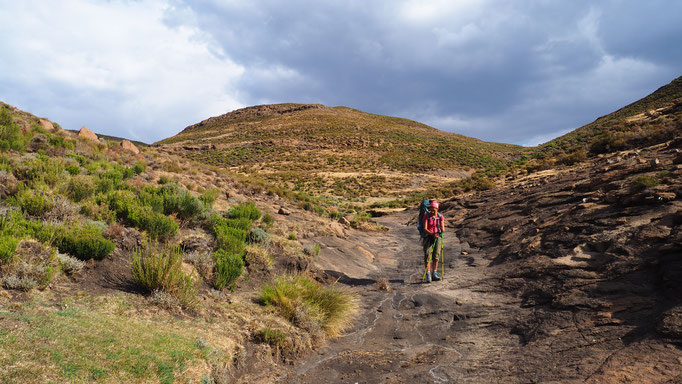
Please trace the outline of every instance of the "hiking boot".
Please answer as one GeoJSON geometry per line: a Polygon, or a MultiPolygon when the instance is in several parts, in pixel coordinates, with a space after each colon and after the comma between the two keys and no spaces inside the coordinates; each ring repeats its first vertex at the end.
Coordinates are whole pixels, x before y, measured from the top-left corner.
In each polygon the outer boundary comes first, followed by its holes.
{"type": "Polygon", "coordinates": [[[433,273],[433,281],[439,281],[441,280],[439,276],[435,270],[433,273]]]}
{"type": "Polygon", "coordinates": [[[432,281],[431,275],[428,271],[426,274],[426,282],[429,283],[432,281]]]}

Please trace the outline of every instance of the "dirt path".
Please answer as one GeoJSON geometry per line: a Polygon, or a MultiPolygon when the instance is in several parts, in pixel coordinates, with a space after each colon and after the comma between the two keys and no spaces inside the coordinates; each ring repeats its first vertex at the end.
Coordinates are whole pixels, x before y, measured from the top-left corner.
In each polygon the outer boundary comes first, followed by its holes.
{"type": "Polygon", "coordinates": [[[306,359],[295,364],[289,374],[280,378],[279,382],[294,383],[400,383],[492,382],[508,378],[508,368],[500,357],[505,356],[508,350],[519,345],[519,337],[510,333],[505,321],[514,315],[519,306],[519,299],[491,293],[490,284],[495,280],[495,271],[481,255],[460,242],[450,230],[446,231],[445,280],[428,284],[421,282],[423,268],[416,227],[407,224],[411,214],[403,213],[378,220],[391,229],[384,234],[358,234],[341,243],[335,238],[322,239],[323,249],[322,264],[342,252],[346,263],[355,264],[355,268],[345,265],[340,281],[356,287],[351,288],[360,296],[360,315],[353,329],[345,335],[306,359]],[[366,249],[375,250],[373,264],[363,269],[361,261],[353,262],[354,256],[360,260],[367,255],[366,249]],[[391,290],[387,292],[379,289],[374,282],[381,277],[389,278],[391,290]]]}

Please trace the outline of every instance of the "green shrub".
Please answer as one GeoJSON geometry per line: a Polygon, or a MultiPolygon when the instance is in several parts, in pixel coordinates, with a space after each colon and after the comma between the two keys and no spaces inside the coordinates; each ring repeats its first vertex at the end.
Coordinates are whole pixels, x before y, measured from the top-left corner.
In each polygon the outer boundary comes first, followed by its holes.
{"type": "Polygon", "coordinates": [[[30,189],[23,189],[17,196],[17,200],[22,211],[32,216],[39,216],[49,211],[53,208],[54,204],[50,198],[43,192],[30,189]]]}
{"type": "Polygon", "coordinates": [[[262,223],[267,226],[269,227],[273,224],[274,220],[272,216],[269,214],[267,213],[263,215],[262,219],[262,223]]]}
{"type": "Polygon", "coordinates": [[[70,165],[65,168],[65,169],[69,174],[74,175],[72,176],[79,175],[81,172],[81,170],[80,166],[76,165],[70,165]]]}
{"type": "Polygon", "coordinates": [[[134,173],[138,175],[142,173],[146,170],[146,163],[142,162],[139,162],[135,164],[132,169],[134,173]]]}
{"type": "Polygon", "coordinates": [[[34,240],[22,240],[17,245],[12,263],[7,265],[3,269],[3,273],[6,277],[2,283],[6,288],[13,289],[29,290],[34,287],[43,288],[47,287],[59,268],[59,264],[55,256],[55,251],[50,247],[44,245],[34,240]]]}
{"type": "Polygon", "coordinates": [[[11,236],[4,235],[0,235],[0,264],[8,264],[12,262],[17,247],[18,241],[17,239],[11,236]]]}
{"type": "Polygon", "coordinates": [[[96,187],[92,177],[84,175],[80,175],[78,176],[72,177],[69,181],[67,188],[67,194],[73,201],[78,202],[89,198],[95,193],[96,187]]]}
{"type": "Polygon", "coordinates": [[[634,191],[641,191],[647,188],[655,187],[655,186],[659,185],[659,179],[655,176],[643,176],[645,175],[635,178],[632,183],[631,186],[634,191]]]}
{"type": "Polygon", "coordinates": [[[194,197],[187,190],[181,189],[177,184],[167,184],[160,188],[161,189],[157,192],[163,199],[164,214],[171,214],[176,213],[179,218],[184,219],[188,219],[198,217],[204,210],[204,205],[199,199],[194,197]]]}
{"type": "Polygon", "coordinates": [[[220,190],[216,188],[210,188],[203,192],[199,198],[201,200],[205,207],[210,208],[208,209],[212,208],[215,201],[219,195],[220,194],[220,190]]]}
{"type": "Polygon", "coordinates": [[[238,218],[247,218],[252,221],[258,220],[261,216],[261,211],[256,207],[254,203],[251,202],[244,204],[233,207],[228,213],[228,217],[233,219],[238,218]]]}
{"type": "Polygon", "coordinates": [[[104,238],[100,229],[94,225],[83,225],[85,226],[64,224],[59,226],[47,227],[41,235],[43,241],[48,240],[50,236],[54,239],[54,243],[60,252],[68,254],[82,260],[88,260],[90,259],[101,260],[107,257],[115,248],[115,244],[111,241],[104,238]]]}
{"type": "Polygon", "coordinates": [[[160,213],[153,211],[150,207],[133,205],[129,207],[126,220],[139,229],[147,231],[150,237],[157,240],[166,240],[172,237],[177,233],[178,225],[173,219],[160,213]]]}
{"type": "Polygon", "coordinates": [[[152,206],[144,205],[139,205],[139,201],[125,192],[115,192],[109,194],[107,197],[109,208],[116,213],[117,217],[122,220],[139,229],[147,231],[150,237],[156,240],[165,240],[172,237],[177,233],[178,225],[173,219],[153,210],[152,206]]]}
{"type": "Polygon", "coordinates": [[[244,265],[243,257],[239,254],[238,254],[220,249],[212,254],[215,263],[213,287],[217,289],[222,289],[231,285],[241,276],[244,265]]]}
{"type": "Polygon", "coordinates": [[[289,234],[288,237],[289,240],[296,240],[297,238],[296,234],[292,232],[292,233],[289,234]]]}
{"type": "Polygon", "coordinates": [[[248,238],[248,242],[254,244],[268,245],[270,242],[270,235],[266,231],[259,227],[257,227],[252,229],[249,233],[248,238]]]}
{"type": "Polygon", "coordinates": [[[274,307],[282,316],[301,328],[321,328],[330,336],[336,336],[349,325],[355,309],[355,303],[353,297],[347,293],[328,287],[323,286],[308,277],[300,276],[283,276],[263,288],[260,298],[261,302],[265,305],[274,307]]]}
{"type": "Polygon", "coordinates": [[[25,148],[25,138],[20,129],[14,122],[10,112],[5,106],[0,111],[0,149],[5,150],[12,149],[18,151],[23,151],[25,148]]]}
{"type": "Polygon", "coordinates": [[[150,242],[143,248],[138,248],[132,253],[131,262],[131,271],[133,276],[140,286],[150,293],[157,290],[162,290],[172,295],[186,305],[193,303],[196,295],[196,289],[194,281],[191,277],[183,272],[182,267],[182,255],[179,247],[174,246],[168,247],[160,247],[157,243],[150,242]]]}
{"type": "Polygon", "coordinates": [[[215,233],[217,244],[219,249],[241,255],[244,251],[245,245],[246,232],[238,229],[222,226],[215,229],[215,233]]]}
{"type": "Polygon", "coordinates": [[[79,164],[82,167],[86,165],[87,161],[85,157],[81,155],[73,154],[69,154],[68,156],[76,160],[79,164]]]}

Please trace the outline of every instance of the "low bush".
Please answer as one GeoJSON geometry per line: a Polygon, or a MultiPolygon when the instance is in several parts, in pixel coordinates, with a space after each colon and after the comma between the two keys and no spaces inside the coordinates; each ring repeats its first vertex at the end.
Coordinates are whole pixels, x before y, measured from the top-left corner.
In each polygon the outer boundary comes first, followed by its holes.
{"type": "Polygon", "coordinates": [[[639,176],[633,180],[631,186],[632,190],[638,192],[643,190],[649,188],[657,186],[660,182],[656,176],[647,176],[643,175],[639,176]]]}
{"type": "Polygon", "coordinates": [[[245,248],[246,232],[242,230],[224,226],[219,226],[215,228],[215,235],[218,248],[230,252],[241,255],[245,248]]]}
{"type": "Polygon", "coordinates": [[[150,237],[156,240],[165,240],[175,235],[178,229],[178,224],[171,218],[155,211],[150,205],[140,205],[139,197],[137,200],[128,193],[115,192],[107,195],[109,209],[115,212],[118,218],[139,229],[147,231],[150,237]]]}
{"type": "Polygon", "coordinates": [[[31,290],[34,286],[42,289],[48,286],[58,269],[59,265],[53,249],[34,240],[23,240],[16,246],[14,260],[3,268],[3,274],[5,277],[3,284],[9,289],[31,290]]]}
{"type": "Polygon", "coordinates": [[[262,223],[268,227],[269,227],[273,224],[274,220],[272,216],[269,214],[267,213],[263,215],[262,219],[262,223]]]}
{"type": "Polygon", "coordinates": [[[228,213],[228,217],[233,219],[238,218],[246,218],[252,221],[258,220],[261,216],[261,211],[256,207],[254,203],[250,202],[245,204],[235,206],[230,209],[228,213]]]}
{"type": "Polygon", "coordinates": [[[80,226],[76,225],[63,224],[59,226],[46,227],[40,236],[43,241],[48,240],[52,238],[54,243],[60,252],[68,254],[82,260],[88,260],[90,259],[101,260],[107,257],[115,248],[115,244],[111,241],[104,238],[99,227],[93,224],[80,226]]]}
{"type": "Polygon", "coordinates": [[[242,274],[244,263],[243,259],[241,255],[220,249],[212,254],[215,263],[213,287],[219,290],[232,285],[242,274]]]}
{"type": "Polygon", "coordinates": [[[72,176],[79,175],[81,172],[81,170],[80,166],[76,165],[70,165],[65,168],[65,169],[69,174],[74,175],[72,176]]]}
{"type": "Polygon", "coordinates": [[[301,328],[320,328],[329,336],[336,336],[349,325],[356,307],[354,298],[349,294],[333,288],[323,286],[308,277],[300,276],[282,276],[263,288],[260,299],[263,304],[275,308],[279,314],[301,328]]]}
{"type": "Polygon", "coordinates": [[[219,195],[220,194],[220,190],[216,188],[210,188],[203,192],[199,198],[201,200],[205,207],[210,208],[208,209],[212,208],[215,201],[219,195]]]}
{"type": "Polygon", "coordinates": [[[254,244],[268,245],[270,242],[270,235],[266,231],[259,227],[257,227],[252,229],[249,233],[248,238],[248,242],[254,244]]]}
{"type": "Polygon", "coordinates": [[[176,214],[181,219],[188,219],[198,217],[204,210],[204,205],[199,199],[191,195],[189,191],[182,189],[176,184],[167,184],[160,188],[157,193],[161,197],[163,204],[163,210],[165,214],[176,214]]]}
{"type": "Polygon", "coordinates": [[[91,176],[81,175],[70,178],[67,187],[67,194],[73,201],[78,202],[89,198],[95,193],[96,187],[95,183],[91,176]]]}
{"type": "Polygon", "coordinates": [[[17,196],[17,201],[23,212],[33,216],[40,216],[50,211],[55,203],[43,192],[30,189],[23,189],[17,196]]]}
{"type": "Polygon", "coordinates": [[[140,286],[151,293],[157,290],[162,290],[172,295],[186,305],[190,305],[194,302],[196,294],[196,289],[193,278],[182,271],[182,257],[180,248],[175,246],[167,247],[160,247],[157,243],[151,242],[144,247],[136,249],[132,254],[131,259],[131,271],[133,276],[140,286]]]}
{"type": "Polygon", "coordinates": [[[134,173],[138,175],[142,173],[146,170],[146,163],[142,162],[139,162],[135,164],[132,169],[134,173]]]}
{"type": "Polygon", "coordinates": [[[12,262],[14,257],[18,242],[18,240],[12,236],[4,235],[0,235],[0,264],[8,264],[12,262]]]}
{"type": "Polygon", "coordinates": [[[296,240],[297,238],[296,234],[292,232],[288,236],[288,240],[296,240]]]}
{"type": "Polygon", "coordinates": [[[67,274],[71,275],[79,273],[83,268],[85,264],[84,262],[66,254],[57,253],[57,259],[61,265],[61,269],[67,274]]]}

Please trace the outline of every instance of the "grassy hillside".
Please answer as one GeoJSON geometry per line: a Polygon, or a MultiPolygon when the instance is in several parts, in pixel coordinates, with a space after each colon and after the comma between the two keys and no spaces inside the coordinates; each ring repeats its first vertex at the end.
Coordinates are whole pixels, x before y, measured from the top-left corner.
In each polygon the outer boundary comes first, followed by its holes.
{"type": "Polygon", "coordinates": [[[552,157],[570,162],[574,159],[579,159],[591,155],[651,145],[667,140],[682,133],[682,77],[679,77],[646,97],[605,116],[599,118],[595,121],[538,147],[534,151],[536,156],[547,158],[552,157]]]}
{"type": "Polygon", "coordinates": [[[519,146],[485,142],[459,135],[444,132],[410,120],[366,113],[345,107],[328,107],[320,105],[280,104],[246,108],[208,119],[187,128],[177,135],[157,143],[165,150],[172,151],[199,162],[234,169],[245,175],[262,179],[281,188],[344,199],[393,198],[419,191],[433,190],[451,184],[477,170],[496,170],[505,169],[509,160],[519,157],[525,150],[519,146]]]}
{"type": "Polygon", "coordinates": [[[309,268],[320,249],[297,240],[296,234],[311,236],[330,229],[312,215],[297,211],[296,220],[316,224],[309,229],[274,213],[272,203],[247,199],[237,176],[224,170],[194,165],[144,146],[139,154],[124,150],[118,143],[100,136],[95,141],[83,138],[52,123],[2,103],[0,107],[0,382],[44,383],[51,382],[191,382],[230,383],[230,372],[243,361],[246,349],[258,350],[255,360],[295,356],[348,327],[355,305],[352,296],[333,287],[325,287],[313,280],[309,268]],[[296,270],[296,279],[287,274],[296,270]]]}

